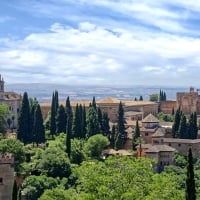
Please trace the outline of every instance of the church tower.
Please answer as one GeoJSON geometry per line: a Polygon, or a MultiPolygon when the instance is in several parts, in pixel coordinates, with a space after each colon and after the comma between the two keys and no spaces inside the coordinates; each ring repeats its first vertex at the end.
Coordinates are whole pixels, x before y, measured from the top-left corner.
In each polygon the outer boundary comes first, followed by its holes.
{"type": "Polygon", "coordinates": [[[4,81],[2,77],[1,76],[0,74],[0,100],[2,100],[4,95],[4,81]]]}
{"type": "Polygon", "coordinates": [[[3,76],[2,78],[0,74],[0,93],[4,93],[4,83],[3,76]]]}

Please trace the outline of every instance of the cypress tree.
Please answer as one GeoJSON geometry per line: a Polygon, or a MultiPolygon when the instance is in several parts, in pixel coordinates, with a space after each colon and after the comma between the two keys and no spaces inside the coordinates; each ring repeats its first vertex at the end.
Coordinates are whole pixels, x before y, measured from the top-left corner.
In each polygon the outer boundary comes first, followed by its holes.
{"type": "Polygon", "coordinates": [[[141,95],[139,99],[141,101],[143,101],[143,97],[141,95]]]}
{"type": "Polygon", "coordinates": [[[195,113],[191,113],[190,118],[189,116],[188,130],[188,134],[190,139],[196,139],[197,137],[198,131],[197,118],[196,111],[195,113]]]}
{"type": "Polygon", "coordinates": [[[103,135],[103,118],[102,113],[100,108],[98,106],[97,111],[98,116],[99,128],[99,133],[102,133],[103,135]]]}
{"type": "Polygon", "coordinates": [[[182,113],[180,123],[179,128],[177,132],[176,138],[187,139],[188,139],[187,131],[188,133],[187,128],[187,123],[185,115],[182,113]]]}
{"type": "Polygon", "coordinates": [[[111,148],[115,148],[115,142],[116,132],[116,128],[114,124],[112,127],[112,129],[110,137],[110,142],[111,148]]]}
{"type": "Polygon", "coordinates": [[[68,95],[66,102],[66,118],[67,122],[66,131],[66,152],[68,155],[68,157],[70,157],[71,151],[71,145],[72,129],[72,125],[73,117],[72,108],[71,108],[69,96],[68,95]]]}
{"type": "Polygon", "coordinates": [[[74,116],[72,128],[72,132],[73,138],[81,138],[81,134],[82,130],[81,127],[81,114],[79,109],[79,105],[77,103],[75,110],[75,114],[74,116]]]}
{"type": "Polygon", "coordinates": [[[87,125],[86,131],[87,129],[87,138],[89,138],[91,136],[99,133],[99,126],[98,117],[96,109],[93,106],[89,107],[89,108],[87,112],[86,127],[87,125]]]}
{"type": "Polygon", "coordinates": [[[82,134],[81,138],[86,138],[86,112],[85,105],[83,106],[82,115],[81,126],[82,134]]]}
{"type": "Polygon", "coordinates": [[[59,107],[59,101],[58,92],[59,91],[55,90],[54,97],[54,104],[55,108],[55,112],[56,114],[59,107]]]}
{"type": "Polygon", "coordinates": [[[177,134],[177,132],[179,128],[180,121],[181,117],[181,113],[182,113],[180,109],[181,108],[178,108],[175,114],[174,122],[172,128],[172,137],[175,138],[177,134]]]}
{"type": "Polygon", "coordinates": [[[137,119],[136,124],[136,125],[133,135],[133,149],[137,148],[136,147],[136,144],[138,139],[140,136],[140,129],[139,124],[137,119]]]}
{"type": "Polygon", "coordinates": [[[104,114],[103,112],[102,125],[102,131],[105,136],[109,137],[110,135],[110,130],[109,119],[108,114],[106,111],[104,114]]]}
{"type": "Polygon", "coordinates": [[[31,126],[30,124],[31,132],[31,137],[32,139],[31,139],[33,143],[34,137],[33,139],[34,136],[34,123],[35,111],[37,107],[38,103],[37,99],[36,98],[32,99],[30,97],[29,101],[30,109],[30,122],[31,126]]]}
{"type": "Polygon", "coordinates": [[[18,192],[18,190],[16,180],[14,180],[13,188],[12,193],[12,200],[17,200],[18,192]]]}
{"type": "Polygon", "coordinates": [[[116,148],[120,149],[118,148],[123,148],[123,145],[126,139],[125,123],[124,112],[123,106],[121,101],[120,101],[118,109],[118,113],[117,128],[117,137],[116,141],[117,139],[116,143],[118,147],[116,148]]]}
{"type": "Polygon", "coordinates": [[[66,133],[66,114],[65,109],[63,105],[60,105],[57,111],[56,120],[56,132],[57,134],[62,133],[60,132],[66,133]]]}
{"type": "Polygon", "coordinates": [[[54,134],[55,136],[56,130],[56,118],[55,120],[56,115],[55,100],[55,96],[53,91],[51,106],[51,110],[50,125],[50,132],[53,138],[54,134]]]}
{"type": "Polygon", "coordinates": [[[189,148],[187,162],[187,171],[186,184],[186,188],[185,192],[186,196],[186,200],[196,200],[196,194],[195,181],[194,174],[193,159],[192,152],[191,148],[189,148]]]}
{"type": "Polygon", "coordinates": [[[30,143],[32,139],[31,128],[30,129],[31,124],[30,113],[30,108],[29,104],[28,95],[26,91],[23,95],[22,104],[19,115],[18,120],[17,134],[17,138],[25,144],[30,143]]]}
{"type": "Polygon", "coordinates": [[[33,135],[34,137],[34,141],[37,145],[37,147],[39,143],[44,143],[45,141],[45,130],[44,128],[42,114],[41,109],[39,104],[38,104],[35,111],[34,120],[34,135],[33,135]]]}
{"type": "Polygon", "coordinates": [[[95,96],[93,96],[92,104],[92,108],[93,106],[96,110],[96,103],[95,96]]]}

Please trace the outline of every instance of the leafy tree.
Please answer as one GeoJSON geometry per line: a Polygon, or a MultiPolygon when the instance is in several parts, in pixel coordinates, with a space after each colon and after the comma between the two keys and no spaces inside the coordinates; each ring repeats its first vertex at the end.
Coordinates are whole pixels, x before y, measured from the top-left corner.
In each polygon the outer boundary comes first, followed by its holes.
{"type": "Polygon", "coordinates": [[[151,94],[150,97],[150,101],[155,101],[156,103],[159,99],[159,95],[157,94],[151,94]]]}
{"type": "Polygon", "coordinates": [[[77,187],[76,187],[78,194],[84,193],[87,197],[86,199],[98,199],[105,200],[122,199],[153,200],[157,199],[161,200],[165,199],[170,200],[183,199],[183,192],[178,187],[176,181],[176,176],[167,174],[154,174],[152,168],[150,167],[152,164],[152,160],[146,159],[132,159],[125,157],[110,157],[103,162],[83,162],[81,166],[75,170],[79,179],[76,181],[77,187]],[[161,195],[162,198],[157,197],[153,196],[157,193],[159,194],[163,192],[161,195]]]}
{"type": "Polygon", "coordinates": [[[8,113],[8,106],[4,104],[0,104],[0,133],[5,133],[6,131],[7,125],[6,124],[6,120],[5,119],[8,113]]]}
{"type": "Polygon", "coordinates": [[[87,141],[85,145],[85,151],[88,156],[92,158],[99,159],[100,159],[100,157],[102,153],[103,149],[109,145],[109,141],[108,138],[100,134],[96,134],[98,135],[94,135],[90,137],[87,141]]]}
{"type": "Polygon", "coordinates": [[[80,164],[85,158],[84,146],[85,142],[83,139],[79,139],[75,138],[71,140],[71,150],[70,159],[71,163],[80,164]]]}
{"type": "Polygon", "coordinates": [[[135,149],[137,144],[137,141],[140,136],[140,129],[139,124],[137,119],[136,124],[136,125],[133,136],[133,149],[135,149]]]}
{"type": "Polygon", "coordinates": [[[70,101],[69,96],[66,101],[66,118],[67,122],[66,133],[66,152],[68,155],[68,157],[70,157],[71,151],[71,144],[72,130],[72,126],[73,116],[72,109],[70,103],[70,101]]]}
{"type": "Polygon", "coordinates": [[[65,109],[63,105],[60,105],[58,108],[56,118],[56,133],[58,134],[62,132],[66,132],[66,114],[65,109]]]}
{"type": "Polygon", "coordinates": [[[42,114],[40,107],[40,106],[38,103],[34,114],[34,119],[33,134],[33,143],[34,141],[37,145],[37,147],[39,143],[44,143],[45,141],[45,131],[43,123],[43,119],[42,114]]]}
{"type": "Polygon", "coordinates": [[[126,139],[125,123],[126,123],[124,116],[124,111],[123,106],[121,101],[120,101],[118,109],[118,113],[117,126],[117,135],[115,143],[115,148],[118,149],[122,149],[125,141],[126,139]]]}
{"type": "Polygon", "coordinates": [[[27,197],[27,199],[34,200],[38,200],[38,199],[46,189],[52,189],[56,187],[59,183],[59,180],[51,177],[47,177],[43,175],[39,176],[28,176],[24,181],[22,185],[22,189],[24,193],[27,197]]]}
{"type": "Polygon", "coordinates": [[[86,123],[87,125],[87,137],[89,138],[91,136],[99,133],[99,126],[98,117],[96,109],[92,106],[88,108],[86,123]]]}
{"type": "Polygon", "coordinates": [[[68,158],[65,152],[58,148],[54,147],[49,147],[43,152],[42,157],[38,165],[38,169],[40,169],[42,174],[47,176],[63,178],[63,177],[67,177],[70,175],[71,171],[70,163],[68,158]]]}
{"type": "Polygon", "coordinates": [[[41,197],[40,196],[39,200],[72,200],[73,196],[72,197],[70,193],[69,195],[69,192],[61,188],[57,187],[58,188],[54,188],[45,190],[41,197]]]}
{"type": "Polygon", "coordinates": [[[15,163],[15,170],[18,172],[20,168],[20,164],[24,162],[25,160],[25,152],[23,142],[22,144],[19,140],[12,138],[8,138],[10,139],[6,139],[0,140],[0,152],[5,153],[5,152],[12,153],[14,157],[15,163]]]}
{"type": "Polygon", "coordinates": [[[186,184],[186,200],[196,200],[196,190],[195,183],[194,174],[193,159],[192,152],[191,148],[189,148],[188,155],[187,171],[186,184]]]}
{"type": "Polygon", "coordinates": [[[28,95],[26,91],[23,96],[21,109],[20,110],[18,120],[17,134],[17,138],[25,144],[32,142],[31,120],[30,116],[30,108],[29,104],[28,95]]]}

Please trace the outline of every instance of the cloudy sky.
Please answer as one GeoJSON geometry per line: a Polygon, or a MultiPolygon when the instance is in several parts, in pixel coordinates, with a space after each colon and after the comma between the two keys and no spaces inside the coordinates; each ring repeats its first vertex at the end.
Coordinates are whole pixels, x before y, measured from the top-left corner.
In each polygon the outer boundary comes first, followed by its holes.
{"type": "Polygon", "coordinates": [[[108,85],[153,85],[176,86],[200,86],[200,0],[88,0],[12,0],[6,1],[2,0],[0,3],[0,74],[2,74],[6,83],[44,83],[108,85]]]}

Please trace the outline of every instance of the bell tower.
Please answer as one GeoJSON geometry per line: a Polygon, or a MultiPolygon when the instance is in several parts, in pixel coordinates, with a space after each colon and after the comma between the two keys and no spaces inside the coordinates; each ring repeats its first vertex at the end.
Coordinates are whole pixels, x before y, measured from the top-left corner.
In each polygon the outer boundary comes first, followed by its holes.
{"type": "Polygon", "coordinates": [[[3,76],[2,78],[0,74],[0,93],[4,93],[4,81],[3,76]]]}

